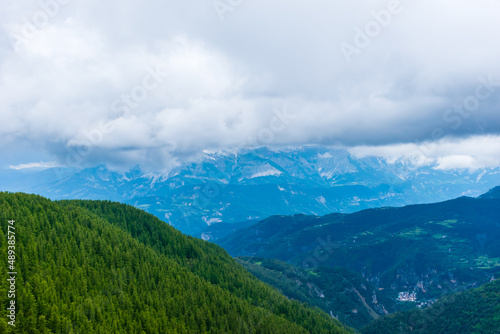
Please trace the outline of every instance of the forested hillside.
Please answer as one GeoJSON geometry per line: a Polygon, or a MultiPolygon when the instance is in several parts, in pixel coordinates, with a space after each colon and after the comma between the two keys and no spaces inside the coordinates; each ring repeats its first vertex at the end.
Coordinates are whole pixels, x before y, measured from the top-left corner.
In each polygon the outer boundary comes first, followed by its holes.
{"type": "Polygon", "coordinates": [[[242,257],[236,259],[249,271],[264,282],[276,287],[287,297],[306,302],[310,305],[317,306],[351,327],[359,329],[379,317],[395,311],[395,301],[387,296],[387,291],[377,289],[361,275],[342,267],[333,268],[325,267],[319,267],[312,270],[306,270],[275,259],[242,257]]]}
{"type": "Polygon", "coordinates": [[[496,280],[486,284],[479,288],[448,296],[441,299],[432,306],[422,310],[415,310],[398,313],[378,319],[373,322],[362,330],[362,334],[377,334],[381,333],[390,334],[402,333],[423,334],[434,334],[481,333],[496,334],[500,333],[500,280],[496,280]]]}
{"type": "Polygon", "coordinates": [[[233,256],[248,256],[278,259],[308,269],[314,269],[321,266],[337,267],[342,266],[361,274],[376,287],[392,293],[395,299],[399,293],[416,293],[418,302],[425,302],[443,295],[475,287],[488,282],[493,276],[497,277],[500,270],[500,200],[495,194],[499,192],[497,187],[481,198],[463,197],[444,202],[424,205],[413,205],[400,208],[384,208],[364,210],[353,214],[332,214],[320,217],[303,215],[285,216],[274,216],[215,241],[222,246],[233,256]]]}
{"type": "Polygon", "coordinates": [[[349,331],[325,313],[288,299],[250,274],[218,246],[182,234],[153,216],[130,206],[110,202],[80,201],[53,202],[39,196],[22,194],[0,193],[0,254],[0,305],[4,311],[7,307],[7,222],[15,219],[16,247],[16,299],[17,313],[15,330],[8,325],[5,315],[0,318],[0,333],[169,333],[344,333],[349,331]]]}

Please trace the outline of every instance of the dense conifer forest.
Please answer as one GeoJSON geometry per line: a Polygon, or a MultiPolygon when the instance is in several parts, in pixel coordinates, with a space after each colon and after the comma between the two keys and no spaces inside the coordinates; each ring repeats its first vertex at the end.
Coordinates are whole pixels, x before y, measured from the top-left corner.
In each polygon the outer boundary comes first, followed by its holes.
{"type": "Polygon", "coordinates": [[[16,308],[17,312],[15,328],[7,324],[8,317],[0,316],[0,333],[271,333],[344,333],[352,331],[322,311],[288,299],[274,289],[258,280],[237,263],[220,247],[182,234],[155,217],[133,207],[107,201],[64,201],[54,202],[39,196],[22,194],[0,193],[0,218],[2,222],[0,233],[0,305],[4,311],[8,306],[7,291],[7,221],[16,220],[16,308]]]}

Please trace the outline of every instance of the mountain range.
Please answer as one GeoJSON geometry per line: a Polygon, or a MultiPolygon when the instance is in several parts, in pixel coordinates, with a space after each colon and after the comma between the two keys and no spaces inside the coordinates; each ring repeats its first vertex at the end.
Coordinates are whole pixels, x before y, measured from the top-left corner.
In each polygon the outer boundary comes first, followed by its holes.
{"type": "Polygon", "coordinates": [[[119,201],[146,210],[185,233],[202,237],[208,240],[219,238],[209,227],[222,222],[227,224],[257,221],[272,215],[291,215],[295,214],[322,215],[334,212],[349,213],[369,208],[436,202],[463,196],[478,196],[491,188],[491,184],[500,184],[500,168],[470,170],[466,169],[442,170],[435,165],[416,165],[404,159],[389,162],[377,157],[357,157],[342,149],[312,146],[276,149],[264,147],[233,152],[206,152],[196,161],[182,164],[177,167],[162,171],[143,171],[137,168],[125,172],[113,171],[103,166],[91,168],[5,169],[0,171],[0,190],[41,194],[52,199],[97,199],[119,201]]]}
{"type": "MultiPolygon", "coordinates": [[[[463,197],[438,203],[391,208],[368,209],[348,214],[274,216],[229,233],[217,241],[233,255],[246,255],[235,259],[215,244],[182,234],[152,215],[128,205],[107,201],[73,200],[52,201],[36,195],[0,193],[0,219],[5,222],[15,218],[16,258],[17,305],[19,324],[15,331],[30,333],[40,332],[189,333],[195,332],[290,333],[352,333],[350,326],[367,333],[451,333],[462,332],[497,333],[499,318],[497,277],[500,271],[500,186],[476,198],[463,197]]],[[[0,304],[7,306],[8,277],[5,271],[0,276],[0,304]]],[[[0,230],[0,249],[7,255],[6,227],[0,230]]],[[[0,331],[8,332],[7,319],[0,319],[0,331]]],[[[0,260],[0,266],[7,267],[7,256],[0,260]]]]}
{"type": "Polygon", "coordinates": [[[378,290],[386,291],[393,300],[411,301],[423,306],[443,295],[479,286],[492,280],[500,274],[500,186],[477,198],[464,197],[432,204],[412,205],[399,208],[386,208],[369,209],[349,214],[336,213],[323,216],[300,215],[286,216],[272,216],[248,227],[229,234],[215,241],[234,256],[254,257],[281,260],[304,269],[314,271],[321,267],[345,267],[361,275],[378,290]]]}

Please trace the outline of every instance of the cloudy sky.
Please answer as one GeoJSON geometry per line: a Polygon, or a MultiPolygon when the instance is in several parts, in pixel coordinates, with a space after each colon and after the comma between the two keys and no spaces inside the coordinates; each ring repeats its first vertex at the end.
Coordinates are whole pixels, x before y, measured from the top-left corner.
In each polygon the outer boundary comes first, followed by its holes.
{"type": "Polygon", "coordinates": [[[37,166],[90,166],[104,163],[113,168],[129,168],[138,164],[145,169],[162,169],[194,157],[204,150],[235,149],[242,147],[322,144],[345,147],[358,156],[374,154],[393,159],[403,156],[410,157],[417,163],[435,162],[440,168],[500,166],[500,0],[419,0],[383,1],[313,0],[309,1],[217,0],[192,1],[62,0],[20,1],[0,0],[0,168],[37,166]]]}

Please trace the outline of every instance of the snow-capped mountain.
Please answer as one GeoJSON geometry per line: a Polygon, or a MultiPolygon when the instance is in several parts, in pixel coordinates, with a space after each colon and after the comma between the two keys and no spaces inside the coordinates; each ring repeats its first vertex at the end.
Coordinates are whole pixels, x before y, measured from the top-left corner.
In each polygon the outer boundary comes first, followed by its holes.
{"type": "Polygon", "coordinates": [[[144,209],[186,233],[197,235],[208,226],[221,222],[231,223],[262,219],[271,215],[281,214],[286,215],[300,213],[321,215],[333,212],[353,212],[363,209],[384,206],[401,206],[409,204],[435,202],[466,195],[477,196],[500,183],[500,169],[462,170],[443,171],[430,166],[415,166],[404,160],[389,163],[383,159],[374,157],[356,158],[344,150],[321,147],[298,147],[279,150],[264,148],[240,151],[236,153],[220,152],[206,152],[202,159],[165,172],[143,172],[138,168],[125,173],[111,171],[103,166],[80,170],[55,168],[37,171],[0,170],[1,190],[30,192],[39,194],[55,199],[75,198],[88,199],[104,199],[128,203],[144,209]]]}

